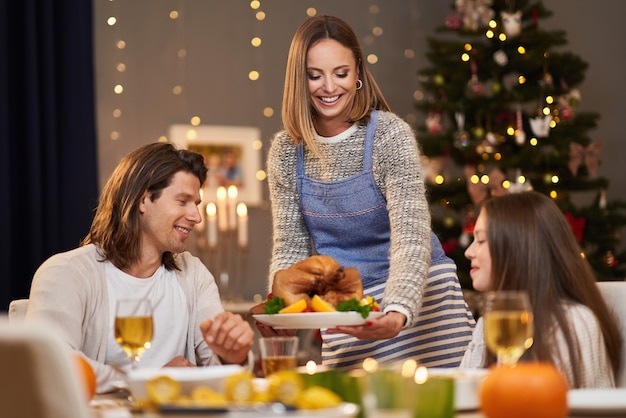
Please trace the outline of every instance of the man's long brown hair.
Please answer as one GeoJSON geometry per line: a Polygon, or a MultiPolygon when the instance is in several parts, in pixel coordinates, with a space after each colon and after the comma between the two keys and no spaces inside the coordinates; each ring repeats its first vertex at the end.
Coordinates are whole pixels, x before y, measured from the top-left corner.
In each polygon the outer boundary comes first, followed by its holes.
{"type": "MultiPolygon", "coordinates": [[[[169,186],[175,174],[182,171],[194,174],[203,185],[207,175],[207,169],[202,155],[188,150],[178,150],[172,143],[152,143],[134,150],[122,159],[105,185],[101,194],[95,216],[88,234],[81,242],[81,246],[92,243],[98,245],[102,255],[102,261],[108,260],[122,270],[140,259],[140,241],[141,233],[139,221],[139,202],[147,191],[152,201],[160,197],[163,189],[169,186]]],[[[165,251],[162,261],[167,270],[178,269],[173,254],[165,251]]]]}

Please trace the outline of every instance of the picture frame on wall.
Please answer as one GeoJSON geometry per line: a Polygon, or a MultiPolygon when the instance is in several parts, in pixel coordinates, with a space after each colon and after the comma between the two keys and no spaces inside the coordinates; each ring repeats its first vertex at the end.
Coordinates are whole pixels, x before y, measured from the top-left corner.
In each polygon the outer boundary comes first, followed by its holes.
{"type": "Polygon", "coordinates": [[[188,149],[198,152],[204,156],[208,170],[207,179],[204,186],[205,200],[214,200],[218,187],[223,186],[227,188],[232,185],[237,187],[237,200],[249,206],[259,206],[262,202],[262,188],[258,176],[261,170],[261,153],[262,145],[260,129],[255,127],[237,126],[203,125],[176,124],[170,126],[169,135],[170,141],[174,143],[180,148],[188,149]]]}

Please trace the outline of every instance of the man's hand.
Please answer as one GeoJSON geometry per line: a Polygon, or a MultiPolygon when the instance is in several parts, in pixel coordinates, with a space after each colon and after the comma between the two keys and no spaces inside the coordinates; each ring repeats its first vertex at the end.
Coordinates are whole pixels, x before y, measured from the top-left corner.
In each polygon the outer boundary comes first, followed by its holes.
{"type": "Polygon", "coordinates": [[[166,364],[162,367],[196,367],[196,365],[192,363],[183,356],[177,356],[171,360],[166,364]]]}
{"type": "Polygon", "coordinates": [[[219,356],[223,363],[228,364],[241,364],[247,359],[249,351],[252,347],[254,338],[254,333],[250,325],[239,315],[227,311],[217,314],[214,318],[203,321],[200,326],[205,341],[215,354],[219,356]]]}

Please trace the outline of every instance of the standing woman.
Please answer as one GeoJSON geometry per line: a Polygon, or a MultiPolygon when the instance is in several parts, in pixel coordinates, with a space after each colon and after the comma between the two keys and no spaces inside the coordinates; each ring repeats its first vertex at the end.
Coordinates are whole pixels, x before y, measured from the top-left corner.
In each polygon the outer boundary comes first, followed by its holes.
{"type": "MultiPolygon", "coordinates": [[[[330,15],[308,18],[296,31],[289,50],[282,108],[284,130],[278,133],[271,144],[267,164],[273,223],[273,247],[269,281],[269,289],[276,272],[314,254],[331,255],[341,266],[358,268],[366,293],[376,299],[385,315],[360,326],[322,330],[322,359],[324,364],[338,368],[353,367],[369,356],[384,362],[414,357],[424,366],[454,367],[458,365],[471,338],[474,320],[464,300],[456,273],[456,266],[444,253],[436,236],[431,233],[429,213],[421,170],[420,153],[413,131],[405,122],[392,113],[383,95],[366,66],[356,35],[346,22],[330,15]]],[[[270,335],[277,332],[265,325],[256,323],[263,335],[270,335]]]]}
{"type": "MultiPolygon", "coordinates": [[[[502,290],[524,290],[528,292],[534,316],[534,342],[523,358],[546,361],[554,363],[567,379],[571,388],[615,387],[614,376],[620,365],[622,339],[615,319],[611,314],[598,288],[593,273],[578,244],[569,224],[553,200],[535,191],[492,198],[484,204],[477,219],[474,230],[474,240],[464,253],[471,262],[471,276],[474,288],[479,291],[502,290]]],[[[485,349],[483,320],[479,318],[472,342],[462,362],[462,367],[487,367],[495,363],[495,357],[485,349]]]]}

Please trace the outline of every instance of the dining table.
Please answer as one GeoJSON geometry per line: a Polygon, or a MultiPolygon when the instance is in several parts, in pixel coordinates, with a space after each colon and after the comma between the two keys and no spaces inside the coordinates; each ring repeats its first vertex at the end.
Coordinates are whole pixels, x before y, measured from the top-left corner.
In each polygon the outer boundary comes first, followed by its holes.
{"type": "MultiPolygon", "coordinates": [[[[211,413],[185,412],[178,413],[172,412],[161,412],[151,409],[134,409],[128,405],[128,392],[122,390],[116,392],[96,395],[90,403],[91,410],[93,414],[92,418],[188,418],[192,417],[197,418],[269,418],[278,417],[293,418],[334,418],[333,414],[329,414],[322,410],[300,411],[295,412],[291,411],[283,413],[269,413],[266,411],[236,411],[211,413]]],[[[468,411],[456,411],[453,418],[489,418],[478,410],[470,410],[468,411]]],[[[599,418],[596,414],[588,415],[575,413],[568,416],[568,418],[599,418]]],[[[626,415],[608,415],[602,414],[603,417],[625,417],[626,415]]],[[[366,410],[366,417],[370,418],[370,415],[375,418],[376,414],[367,414],[366,410]]]]}

